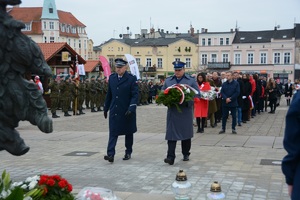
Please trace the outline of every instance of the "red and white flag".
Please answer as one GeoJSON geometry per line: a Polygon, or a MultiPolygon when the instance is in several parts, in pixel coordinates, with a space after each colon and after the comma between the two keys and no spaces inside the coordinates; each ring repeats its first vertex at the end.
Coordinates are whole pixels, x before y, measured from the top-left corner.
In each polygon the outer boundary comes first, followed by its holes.
{"type": "Polygon", "coordinates": [[[110,74],[111,76],[111,71],[110,66],[107,60],[104,56],[99,56],[99,59],[102,64],[102,66],[104,73],[104,77],[105,75],[107,82],[109,79],[110,74]]]}

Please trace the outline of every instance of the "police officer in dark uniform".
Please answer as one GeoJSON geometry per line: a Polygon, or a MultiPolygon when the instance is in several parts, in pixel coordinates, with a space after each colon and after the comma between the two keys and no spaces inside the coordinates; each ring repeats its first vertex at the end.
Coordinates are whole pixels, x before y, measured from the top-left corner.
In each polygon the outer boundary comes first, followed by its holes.
{"type": "MultiPolygon", "coordinates": [[[[168,146],[167,157],[163,160],[170,165],[174,164],[175,157],[175,152],[177,141],[179,140],[181,141],[181,145],[183,157],[183,161],[188,161],[189,159],[191,144],[191,139],[193,136],[193,108],[194,102],[190,101],[179,105],[181,112],[179,112],[176,106],[168,107],[167,116],[167,128],[165,138],[167,141],[168,146]]],[[[198,85],[197,84],[195,78],[189,75],[185,74],[185,70],[184,67],[185,63],[180,61],[174,61],[172,64],[174,65],[175,75],[167,78],[164,83],[162,90],[164,90],[169,87],[175,84],[185,84],[190,86],[196,90],[200,94],[198,85]]]]}
{"type": "Polygon", "coordinates": [[[123,160],[128,160],[131,158],[133,141],[133,133],[137,132],[136,119],[136,109],[138,101],[138,88],[136,76],[131,75],[127,71],[128,66],[126,61],[122,59],[116,59],[115,62],[116,69],[116,73],[112,74],[109,78],[108,85],[108,89],[105,102],[104,109],[104,116],[106,119],[109,110],[109,138],[107,150],[107,155],[104,156],[104,159],[111,163],[114,162],[115,148],[119,135],[125,135],[125,148],[126,146],[125,155],[123,160]]]}

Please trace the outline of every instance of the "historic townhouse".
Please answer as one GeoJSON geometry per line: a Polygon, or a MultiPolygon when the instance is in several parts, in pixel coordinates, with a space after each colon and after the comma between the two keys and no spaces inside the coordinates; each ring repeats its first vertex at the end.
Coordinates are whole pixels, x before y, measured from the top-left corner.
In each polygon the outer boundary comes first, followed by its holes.
{"type": "Polygon", "coordinates": [[[299,79],[300,77],[300,24],[295,24],[295,37],[296,41],[295,48],[295,78],[299,79]]]}
{"type": "Polygon", "coordinates": [[[83,23],[78,20],[72,13],[64,11],[58,10],[56,8],[55,0],[44,0],[43,7],[13,7],[8,9],[7,12],[16,19],[22,21],[26,27],[22,30],[24,34],[32,38],[35,42],[40,43],[48,43],[67,42],[70,47],[71,47],[87,61],[89,53],[88,50],[88,37],[85,29],[86,27],[83,23]]]}
{"type": "Polygon", "coordinates": [[[131,39],[125,34],[122,39],[111,39],[102,45],[101,46],[101,55],[106,57],[109,61],[112,67],[114,59],[120,57],[125,57],[124,54],[130,54],[135,57],[140,69],[142,79],[162,79],[173,74],[173,67],[171,63],[176,60],[180,60],[187,63],[186,68],[187,73],[194,73],[198,68],[198,56],[197,49],[198,37],[192,33],[184,34],[165,33],[162,29],[155,32],[153,28],[148,34],[143,28],[141,35],[135,35],[136,39],[131,39]]]}
{"type": "Polygon", "coordinates": [[[232,46],[232,50],[233,62],[231,68],[231,70],[244,72],[249,73],[253,73],[264,74],[268,77],[272,77],[279,80],[283,83],[287,82],[288,79],[294,80],[295,72],[295,29],[278,30],[276,27],[274,30],[260,31],[237,31],[232,46]]]}

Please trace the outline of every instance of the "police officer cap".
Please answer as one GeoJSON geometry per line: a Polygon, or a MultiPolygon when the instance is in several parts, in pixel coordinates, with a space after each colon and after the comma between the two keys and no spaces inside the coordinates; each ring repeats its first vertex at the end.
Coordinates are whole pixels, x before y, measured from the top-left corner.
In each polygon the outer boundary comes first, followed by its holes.
{"type": "Polygon", "coordinates": [[[180,69],[184,68],[184,67],[186,63],[179,61],[175,61],[172,63],[174,66],[175,71],[176,69],[180,69]]]}
{"type": "Polygon", "coordinates": [[[122,67],[126,65],[127,65],[128,62],[120,58],[116,58],[118,59],[115,59],[115,66],[118,67],[122,67]]]}

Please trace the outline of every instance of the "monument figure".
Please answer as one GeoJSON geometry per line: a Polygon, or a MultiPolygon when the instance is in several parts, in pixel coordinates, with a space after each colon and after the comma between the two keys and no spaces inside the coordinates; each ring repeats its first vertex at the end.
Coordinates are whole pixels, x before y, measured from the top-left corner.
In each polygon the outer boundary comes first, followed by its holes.
{"type": "Polygon", "coordinates": [[[0,84],[0,150],[5,150],[14,155],[18,156],[23,155],[29,151],[29,147],[24,142],[15,128],[18,127],[19,121],[28,121],[32,124],[37,126],[42,132],[49,133],[53,131],[52,119],[47,116],[47,106],[42,94],[38,89],[34,82],[29,81],[25,79],[25,75],[32,73],[47,76],[51,76],[52,73],[50,68],[46,62],[40,49],[36,43],[20,31],[25,28],[25,24],[12,18],[7,12],[6,9],[7,5],[17,5],[21,3],[21,0],[0,0],[0,84]]]}

